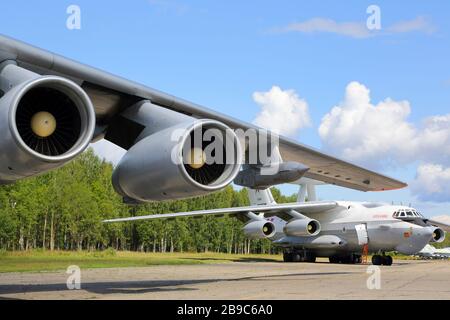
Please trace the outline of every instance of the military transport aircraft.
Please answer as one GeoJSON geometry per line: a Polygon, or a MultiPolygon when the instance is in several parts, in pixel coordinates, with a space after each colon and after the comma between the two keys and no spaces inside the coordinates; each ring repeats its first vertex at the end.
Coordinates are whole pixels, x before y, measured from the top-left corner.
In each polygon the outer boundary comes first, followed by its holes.
{"type": "Polygon", "coordinates": [[[442,248],[438,249],[433,246],[429,244],[427,244],[421,251],[416,254],[417,257],[424,259],[450,259],[450,247],[446,248],[442,248]]]}
{"type": "MultiPolygon", "coordinates": [[[[304,178],[362,191],[378,191],[391,190],[406,187],[404,183],[331,156],[287,138],[266,132],[260,128],[134,82],[113,75],[13,39],[0,35],[0,183],[5,184],[46,172],[64,165],[84,151],[90,143],[105,139],[128,151],[113,171],[112,184],[127,204],[192,197],[219,190],[232,183],[249,188],[253,206],[243,208],[218,209],[147,217],[152,219],[184,216],[232,214],[246,222],[244,232],[251,237],[268,237],[278,245],[286,247],[285,260],[313,260],[315,256],[330,256],[332,261],[351,262],[357,260],[360,247],[368,238],[370,251],[396,250],[407,253],[418,252],[429,240],[440,241],[444,235],[442,229],[430,226],[428,221],[409,208],[334,201],[320,202],[314,201],[289,204],[275,204],[267,187],[304,178]],[[414,221],[402,221],[403,214],[414,214],[414,221]],[[227,161],[217,161],[217,154],[221,154],[227,161]],[[266,157],[260,151],[264,149],[269,150],[266,157]],[[252,136],[248,131],[256,132],[256,141],[252,136]]],[[[375,264],[390,264],[391,259],[376,255],[375,264]]]]}
{"type": "Polygon", "coordinates": [[[232,215],[245,223],[243,230],[247,237],[255,239],[267,238],[275,245],[283,248],[283,257],[285,262],[315,262],[317,257],[328,257],[331,263],[343,263],[350,264],[361,263],[363,251],[367,248],[366,254],[373,253],[372,260],[373,265],[391,265],[394,259],[385,252],[395,251],[409,255],[419,252],[430,242],[442,242],[445,238],[445,232],[441,227],[449,229],[449,224],[424,218],[416,209],[404,206],[396,206],[387,204],[343,201],[316,201],[315,182],[303,178],[298,181],[301,186],[297,203],[277,204],[269,189],[262,190],[248,189],[251,206],[164,214],[158,214],[108,220],[104,222],[117,222],[184,217],[196,217],[206,215],[217,216],[232,215]],[[306,193],[311,201],[305,202],[306,193]]]}

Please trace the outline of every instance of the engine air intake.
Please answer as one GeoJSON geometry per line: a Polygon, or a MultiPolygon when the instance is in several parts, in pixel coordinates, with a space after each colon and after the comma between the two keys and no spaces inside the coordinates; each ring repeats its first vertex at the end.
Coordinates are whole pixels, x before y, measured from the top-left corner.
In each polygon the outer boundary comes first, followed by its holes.
{"type": "Polygon", "coordinates": [[[22,139],[28,147],[37,152],[49,156],[57,156],[63,154],[72,148],[79,138],[81,129],[81,119],[79,111],[75,103],[64,93],[52,88],[38,87],[30,90],[23,96],[17,108],[16,115],[16,121],[17,129],[22,139]]]}
{"type": "MultiPolygon", "coordinates": [[[[206,152],[208,147],[217,142],[216,139],[220,139],[220,137],[212,136],[211,141],[201,141],[197,142],[198,146],[196,144],[195,138],[196,134],[193,130],[186,142],[191,143],[183,151],[184,168],[190,177],[197,182],[203,185],[209,185],[217,180],[223,173],[226,167],[225,161],[226,157],[226,150],[223,143],[220,140],[221,147],[221,155],[217,155],[217,150],[212,149],[210,155],[206,152]],[[220,161],[214,161],[214,159],[209,159],[217,156],[220,161]]],[[[202,128],[201,133],[201,137],[205,136],[206,128],[202,128]]]]}
{"type": "Polygon", "coordinates": [[[63,165],[84,151],[91,142],[95,128],[95,112],[89,97],[79,85],[68,79],[56,76],[42,76],[25,71],[19,67],[9,64],[2,76],[6,79],[23,79],[17,84],[11,85],[11,89],[0,98],[0,147],[3,155],[0,161],[0,183],[9,183],[27,177],[33,176],[56,168],[63,165]]]}

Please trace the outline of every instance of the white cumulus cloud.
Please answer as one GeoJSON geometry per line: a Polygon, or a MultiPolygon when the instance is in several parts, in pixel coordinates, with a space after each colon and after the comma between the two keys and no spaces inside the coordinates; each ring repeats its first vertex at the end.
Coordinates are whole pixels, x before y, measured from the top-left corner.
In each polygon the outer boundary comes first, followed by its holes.
{"type": "Polygon", "coordinates": [[[450,200],[450,167],[445,167],[441,165],[433,164],[425,164],[418,167],[417,172],[417,176],[415,180],[411,185],[411,192],[420,200],[425,201],[446,202],[450,200]]]}
{"type": "Polygon", "coordinates": [[[438,115],[429,117],[424,120],[422,126],[416,136],[412,143],[415,148],[414,150],[423,161],[434,163],[440,163],[446,165],[450,165],[450,114],[445,115],[438,115]]]}
{"type": "Polygon", "coordinates": [[[375,105],[370,102],[370,91],[363,85],[357,82],[351,82],[346,89],[344,100],[323,117],[319,132],[323,145],[327,149],[347,159],[372,166],[377,166],[380,161],[399,159],[404,158],[409,151],[403,142],[410,141],[415,135],[415,128],[406,120],[410,113],[410,104],[406,101],[395,101],[389,98],[375,105]]]}
{"type": "Polygon", "coordinates": [[[388,98],[376,103],[371,101],[369,88],[357,82],[351,82],[346,88],[344,99],[322,118],[319,133],[324,149],[349,160],[374,169],[382,169],[390,166],[417,165],[416,179],[410,183],[412,194],[422,201],[450,202],[450,114],[444,115],[437,115],[426,118],[418,126],[407,119],[412,111],[409,101],[398,101],[388,98]]]}
{"type": "Polygon", "coordinates": [[[299,130],[305,127],[310,126],[311,122],[308,110],[308,105],[306,101],[300,98],[294,90],[283,90],[277,86],[273,86],[268,92],[256,92],[252,95],[254,100],[262,109],[255,119],[253,123],[259,126],[283,135],[289,136],[293,136],[298,133],[299,130]]]}
{"type": "Polygon", "coordinates": [[[375,168],[385,167],[391,165],[403,165],[420,161],[428,163],[450,163],[450,115],[428,117],[424,120],[421,126],[417,126],[408,120],[411,110],[410,103],[404,100],[398,101],[388,98],[375,104],[371,102],[369,89],[357,82],[351,82],[346,89],[344,100],[323,117],[319,130],[320,135],[324,148],[347,159],[375,168]]]}

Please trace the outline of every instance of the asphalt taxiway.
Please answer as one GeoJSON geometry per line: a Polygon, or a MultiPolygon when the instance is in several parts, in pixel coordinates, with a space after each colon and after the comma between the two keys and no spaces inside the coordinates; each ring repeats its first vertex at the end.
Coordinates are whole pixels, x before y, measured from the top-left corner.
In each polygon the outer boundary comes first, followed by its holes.
{"type": "Polygon", "coordinates": [[[67,285],[68,274],[64,271],[57,272],[23,273],[0,273],[0,298],[27,299],[264,299],[272,300],[277,299],[450,299],[450,261],[403,261],[399,260],[389,267],[380,267],[379,278],[372,278],[378,271],[366,265],[338,265],[321,261],[317,263],[242,262],[222,264],[184,265],[172,266],[152,266],[140,268],[121,268],[81,270],[80,290],[68,290],[67,285]]]}

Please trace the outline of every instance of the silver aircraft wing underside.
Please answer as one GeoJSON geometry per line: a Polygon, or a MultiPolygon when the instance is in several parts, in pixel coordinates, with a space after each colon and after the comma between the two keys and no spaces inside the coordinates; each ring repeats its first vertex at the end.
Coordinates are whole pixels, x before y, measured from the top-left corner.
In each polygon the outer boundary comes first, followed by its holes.
{"type": "MultiPolygon", "coordinates": [[[[143,100],[148,100],[157,105],[197,118],[205,118],[214,119],[222,122],[234,129],[259,129],[255,126],[207,108],[159,91],[143,85],[111,74],[10,38],[0,35],[0,63],[7,60],[15,60],[19,66],[44,75],[49,74],[67,77],[80,85],[90,97],[95,107],[97,126],[95,140],[103,139],[115,116],[138,101],[143,100]]],[[[324,153],[285,137],[280,137],[280,145],[279,149],[283,160],[299,162],[310,168],[305,177],[348,188],[364,191],[376,191],[391,190],[406,187],[405,183],[355,165],[324,153]]],[[[115,134],[124,135],[123,131],[115,134]]]]}
{"type": "Polygon", "coordinates": [[[440,221],[442,220],[431,219],[427,219],[428,222],[433,225],[441,228],[447,232],[450,232],[450,224],[446,222],[440,221]]]}
{"type": "Polygon", "coordinates": [[[156,219],[171,219],[181,217],[191,217],[214,216],[232,215],[238,218],[240,214],[244,215],[250,212],[257,214],[262,213],[268,216],[280,216],[285,217],[287,212],[290,210],[294,210],[306,215],[315,213],[328,211],[337,207],[339,203],[332,201],[325,201],[321,202],[294,203],[265,205],[260,205],[241,207],[226,208],[185,212],[162,214],[157,214],[123,218],[113,219],[102,221],[107,223],[133,221],[156,219]]]}

